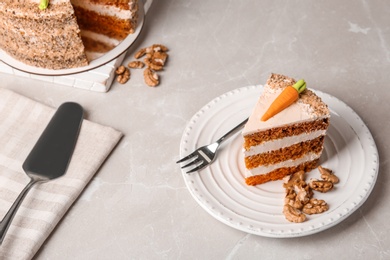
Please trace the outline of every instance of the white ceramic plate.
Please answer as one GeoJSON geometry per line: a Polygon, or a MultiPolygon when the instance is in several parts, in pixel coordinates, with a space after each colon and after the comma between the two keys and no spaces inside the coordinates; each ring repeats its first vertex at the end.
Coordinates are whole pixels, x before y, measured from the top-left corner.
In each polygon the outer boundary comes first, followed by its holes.
{"type": "MultiPolygon", "coordinates": [[[[187,174],[183,170],[183,176],[187,187],[193,197],[207,212],[220,221],[234,228],[252,234],[269,237],[297,237],[313,234],[332,227],[346,218],[362,205],[369,195],[373,188],[377,178],[379,163],[377,148],[368,128],[356,113],[344,103],[331,95],[315,91],[331,109],[331,122],[324,144],[324,151],[320,159],[320,164],[324,167],[332,169],[340,179],[334,190],[324,194],[315,192],[314,198],[323,199],[329,204],[329,210],[321,214],[308,216],[307,220],[302,223],[291,223],[286,220],[282,212],[284,201],[284,189],[280,180],[256,186],[246,186],[244,179],[244,167],[242,149],[242,136],[238,133],[222,144],[221,149],[215,162],[208,167],[198,172],[187,174]]],[[[262,90],[262,86],[251,86],[234,90],[214,99],[193,116],[185,130],[180,144],[180,157],[184,157],[198,147],[213,142],[244,119],[249,116],[262,90]]],[[[307,178],[320,177],[317,169],[307,174],[307,178]]]]}
{"type": "Polygon", "coordinates": [[[87,71],[101,66],[112,61],[113,60],[118,57],[130,48],[131,45],[135,42],[139,35],[143,27],[144,23],[144,10],[142,3],[139,4],[138,21],[137,27],[134,33],[129,35],[113,49],[102,56],[89,62],[88,66],[84,66],[75,68],[55,70],[51,69],[41,68],[33,66],[28,65],[15,59],[2,50],[0,48],[0,60],[12,67],[21,71],[33,74],[54,76],[63,75],[73,74],[87,71]]]}

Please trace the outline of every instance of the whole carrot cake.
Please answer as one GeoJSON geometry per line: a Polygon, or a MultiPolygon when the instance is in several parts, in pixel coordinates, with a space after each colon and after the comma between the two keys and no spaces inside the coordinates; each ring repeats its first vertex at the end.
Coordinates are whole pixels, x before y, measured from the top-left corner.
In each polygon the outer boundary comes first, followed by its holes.
{"type": "Polygon", "coordinates": [[[89,61],[112,49],[129,34],[134,32],[137,24],[138,14],[138,0],[50,0],[48,5],[44,8],[40,8],[40,0],[1,0],[0,5],[0,48],[16,59],[29,65],[49,69],[62,69],[78,67],[88,65],[89,61]]]}
{"type": "Polygon", "coordinates": [[[258,185],[273,180],[278,180],[284,177],[300,170],[309,171],[316,167],[323,150],[323,145],[330,119],[330,114],[327,106],[313,91],[306,89],[301,92],[298,99],[286,108],[265,120],[262,120],[263,116],[277,97],[282,93],[284,89],[295,84],[295,80],[283,75],[271,74],[257,102],[249,119],[242,132],[244,141],[243,148],[246,170],[245,177],[247,185],[258,185]]]}

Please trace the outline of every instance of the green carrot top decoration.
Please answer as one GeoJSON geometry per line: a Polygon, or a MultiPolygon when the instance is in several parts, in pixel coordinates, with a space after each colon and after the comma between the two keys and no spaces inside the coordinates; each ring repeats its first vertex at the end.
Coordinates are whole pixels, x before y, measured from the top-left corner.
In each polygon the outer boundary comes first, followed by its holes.
{"type": "Polygon", "coordinates": [[[42,10],[46,9],[47,8],[49,4],[49,0],[41,0],[39,5],[39,9],[42,10]]]}

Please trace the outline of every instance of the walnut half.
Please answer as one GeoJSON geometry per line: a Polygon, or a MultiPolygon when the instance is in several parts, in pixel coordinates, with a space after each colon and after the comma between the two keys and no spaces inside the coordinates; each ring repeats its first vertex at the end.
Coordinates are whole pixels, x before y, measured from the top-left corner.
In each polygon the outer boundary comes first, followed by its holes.
{"type": "Polygon", "coordinates": [[[138,59],[145,55],[146,53],[147,48],[146,50],[146,48],[142,48],[136,52],[134,56],[137,60],[138,59]]]}
{"type": "Polygon", "coordinates": [[[337,184],[339,182],[339,178],[335,175],[333,174],[332,170],[325,168],[321,166],[318,166],[318,170],[319,170],[321,174],[321,178],[327,181],[329,181],[335,184],[337,184]]]}
{"type": "Polygon", "coordinates": [[[316,191],[322,192],[323,193],[327,192],[333,188],[333,183],[329,181],[313,179],[312,178],[309,182],[309,184],[310,188],[316,191]]]}
{"type": "Polygon", "coordinates": [[[288,189],[291,187],[298,186],[302,186],[306,184],[305,181],[305,172],[303,171],[299,171],[297,172],[292,174],[285,178],[284,181],[283,187],[287,189],[288,189]]]}
{"type": "Polygon", "coordinates": [[[130,78],[130,76],[131,74],[129,69],[122,65],[120,66],[119,66],[115,72],[117,75],[117,81],[122,84],[125,84],[130,78]]]}
{"type": "Polygon", "coordinates": [[[125,66],[122,65],[118,67],[115,72],[117,74],[115,75],[120,75],[124,73],[126,69],[125,66]]]}
{"type": "Polygon", "coordinates": [[[297,209],[288,204],[286,204],[283,209],[283,213],[288,221],[298,223],[304,222],[306,219],[306,215],[301,212],[297,209]]]}
{"type": "Polygon", "coordinates": [[[128,67],[130,68],[137,69],[135,68],[139,69],[141,69],[146,65],[143,62],[139,61],[132,61],[128,63],[128,67]]]}
{"type": "Polygon", "coordinates": [[[323,200],[320,200],[313,198],[311,199],[310,199],[308,203],[304,205],[302,211],[307,214],[311,215],[312,214],[317,214],[322,213],[328,210],[329,208],[328,204],[323,200]]]}
{"type": "Polygon", "coordinates": [[[144,80],[147,85],[151,87],[154,87],[158,85],[159,83],[159,78],[156,72],[155,72],[149,68],[146,68],[144,71],[144,80]]]}

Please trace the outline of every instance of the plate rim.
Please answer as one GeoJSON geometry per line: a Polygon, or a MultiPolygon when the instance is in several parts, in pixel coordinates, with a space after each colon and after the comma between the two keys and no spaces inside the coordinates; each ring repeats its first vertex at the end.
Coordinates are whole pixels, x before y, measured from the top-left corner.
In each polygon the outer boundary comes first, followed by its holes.
{"type": "MultiPolygon", "coordinates": [[[[265,237],[282,238],[288,238],[305,236],[321,232],[338,224],[344,220],[357,210],[367,199],[371,193],[377,180],[379,169],[379,155],[375,141],[370,131],[364,122],[354,110],[344,102],[333,96],[322,91],[311,89],[322,98],[328,99],[332,99],[332,106],[328,106],[332,112],[338,115],[337,110],[340,106],[347,110],[342,113],[350,113],[355,118],[352,126],[350,120],[344,120],[357,136],[363,149],[367,145],[371,145],[374,152],[373,158],[370,162],[373,166],[373,173],[370,187],[365,190],[364,196],[359,195],[361,197],[358,203],[354,203],[354,207],[343,214],[339,214],[340,216],[336,219],[328,223],[321,227],[313,228],[309,230],[295,233],[282,233],[264,232],[248,227],[238,226],[224,217],[216,215],[195,193],[195,192],[191,187],[189,176],[183,169],[181,171],[185,184],[191,195],[203,209],[215,218],[225,224],[231,227],[244,232],[265,237]],[[359,127],[368,138],[362,140],[356,131],[359,127]],[[337,106],[333,104],[333,99],[337,104],[337,106]]],[[[187,153],[186,146],[188,138],[192,130],[192,126],[197,122],[198,118],[215,104],[227,97],[243,91],[257,90],[261,91],[264,85],[249,85],[251,86],[242,87],[229,91],[211,100],[193,115],[187,124],[183,133],[180,143],[180,157],[183,157],[187,153]]],[[[349,196],[345,201],[351,200],[349,196]]],[[[200,174],[196,172],[192,174],[200,174]]]]}
{"type": "Polygon", "coordinates": [[[0,61],[14,69],[26,73],[43,76],[62,76],[76,74],[81,73],[92,70],[105,65],[116,59],[126,52],[136,41],[139,37],[144,26],[145,22],[145,17],[144,7],[142,3],[138,6],[138,18],[136,30],[133,34],[130,34],[113,49],[106,53],[102,56],[96,59],[91,61],[88,65],[80,67],[64,69],[59,69],[57,70],[38,67],[26,64],[14,58],[4,51],[5,50],[0,49],[0,61]],[[2,58],[6,56],[6,59],[2,58]]]}

